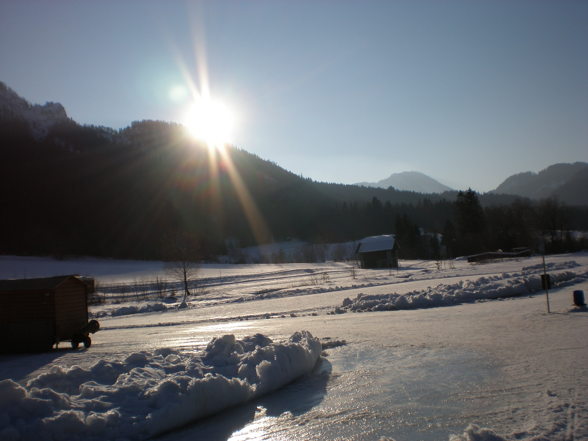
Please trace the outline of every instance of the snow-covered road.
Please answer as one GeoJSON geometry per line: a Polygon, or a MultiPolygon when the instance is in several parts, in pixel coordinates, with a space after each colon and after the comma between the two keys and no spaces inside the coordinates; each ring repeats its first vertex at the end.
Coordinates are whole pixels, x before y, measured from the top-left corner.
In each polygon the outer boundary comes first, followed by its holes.
{"type": "MultiPolygon", "coordinates": [[[[86,351],[60,350],[50,354],[0,356],[0,378],[26,383],[57,366],[87,368],[100,361],[121,361],[138,352],[149,354],[168,348],[181,354],[204,349],[212,338],[232,333],[238,338],[259,333],[282,342],[298,330],[306,330],[331,347],[313,373],[279,391],[163,436],[168,441],[203,439],[210,440],[310,440],[377,440],[384,436],[399,440],[437,440],[460,434],[465,439],[492,439],[484,430],[466,427],[471,424],[492,428],[500,437],[511,439],[588,440],[588,311],[577,311],[571,306],[573,289],[588,291],[588,254],[548,257],[549,270],[555,275],[569,270],[577,276],[550,293],[552,314],[547,314],[545,294],[535,293],[507,299],[458,304],[454,306],[375,312],[332,314],[346,300],[359,296],[403,294],[457,283],[481,290],[495,278],[504,286],[523,274],[534,277],[541,272],[540,258],[475,265],[459,262],[440,271],[424,261],[400,272],[358,270],[355,275],[340,265],[275,266],[265,273],[258,265],[253,271],[220,268],[226,276],[232,270],[230,284],[213,286],[187,309],[153,313],[100,317],[103,329],[94,336],[92,347],[86,351]],[[279,297],[252,300],[254,274],[263,275],[264,290],[282,291],[279,297]],[[313,279],[305,296],[303,285],[311,274],[330,271],[332,276],[313,279]]],[[[114,307],[106,304],[95,312],[114,307]]],[[[209,269],[211,278],[219,267],[209,269]]]]}
{"type": "MultiPolygon", "coordinates": [[[[321,396],[300,396],[299,386],[280,392],[275,400],[282,403],[281,412],[267,411],[274,405],[257,402],[254,411],[250,408],[231,411],[242,424],[229,437],[221,430],[226,420],[222,417],[171,435],[168,440],[209,439],[252,440],[256,439],[377,440],[383,435],[399,440],[425,439],[430,440],[448,439],[449,435],[462,433],[467,425],[472,423],[492,428],[502,436],[514,439],[588,439],[588,346],[586,342],[588,327],[588,312],[571,312],[569,288],[551,293],[552,314],[546,315],[545,299],[540,296],[413,311],[378,312],[350,315],[303,317],[285,320],[260,320],[248,323],[254,330],[270,334],[288,334],[291,330],[301,326],[320,336],[347,340],[347,345],[327,350],[331,372],[321,396]],[[214,439],[215,427],[223,434],[214,439]]],[[[194,330],[195,336],[209,330],[194,330]]]]}

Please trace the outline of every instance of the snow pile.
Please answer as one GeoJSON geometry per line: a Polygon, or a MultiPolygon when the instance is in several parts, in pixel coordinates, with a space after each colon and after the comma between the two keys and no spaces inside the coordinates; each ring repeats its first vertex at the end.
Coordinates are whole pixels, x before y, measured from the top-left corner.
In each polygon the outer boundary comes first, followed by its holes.
{"type": "MultiPolygon", "coordinates": [[[[425,308],[447,306],[473,301],[512,297],[531,294],[542,290],[540,275],[524,275],[520,273],[504,273],[500,275],[482,277],[474,281],[464,280],[454,284],[441,284],[435,287],[429,287],[423,290],[415,290],[403,295],[395,293],[372,295],[359,294],[355,299],[344,298],[341,306],[335,309],[335,313],[343,313],[348,311],[359,312],[425,308]]],[[[580,275],[570,271],[550,275],[554,287],[577,282],[588,279],[588,272],[580,275]]]]}
{"type": "MultiPolygon", "coordinates": [[[[159,302],[157,303],[139,304],[135,305],[121,306],[104,310],[95,311],[90,313],[91,317],[98,318],[109,316],[119,316],[136,314],[141,313],[162,312],[166,311],[171,307],[159,302]]],[[[172,308],[176,309],[179,307],[177,306],[173,307],[172,308]]]]}
{"type": "Polygon", "coordinates": [[[0,381],[0,440],[71,440],[142,439],[160,434],[199,418],[206,416],[274,390],[311,371],[316,364],[321,352],[321,342],[307,331],[294,333],[285,343],[275,343],[269,338],[260,334],[238,340],[232,334],[213,339],[203,353],[187,353],[169,349],[160,349],[151,353],[139,352],[131,354],[122,362],[99,361],[87,369],[76,366],[65,368],[56,365],[50,371],[30,380],[23,386],[9,379],[0,381]]]}

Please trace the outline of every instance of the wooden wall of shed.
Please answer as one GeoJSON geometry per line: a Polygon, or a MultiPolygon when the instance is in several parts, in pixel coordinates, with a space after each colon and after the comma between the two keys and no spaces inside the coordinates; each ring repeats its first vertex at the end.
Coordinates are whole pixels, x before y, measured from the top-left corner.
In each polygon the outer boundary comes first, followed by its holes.
{"type": "Polygon", "coordinates": [[[54,295],[52,291],[40,291],[28,292],[18,291],[1,293],[0,298],[0,338],[2,342],[1,349],[24,351],[50,348],[54,341],[55,334],[54,317],[54,295]]]}
{"type": "Polygon", "coordinates": [[[381,251],[377,251],[365,253],[359,253],[360,264],[362,268],[398,268],[398,261],[397,256],[395,250],[383,250],[381,251]]]}
{"type": "Polygon", "coordinates": [[[55,313],[56,335],[59,340],[64,339],[71,339],[72,336],[77,333],[87,324],[88,320],[87,302],[86,287],[84,283],[71,277],[58,286],[55,291],[55,313]]]}

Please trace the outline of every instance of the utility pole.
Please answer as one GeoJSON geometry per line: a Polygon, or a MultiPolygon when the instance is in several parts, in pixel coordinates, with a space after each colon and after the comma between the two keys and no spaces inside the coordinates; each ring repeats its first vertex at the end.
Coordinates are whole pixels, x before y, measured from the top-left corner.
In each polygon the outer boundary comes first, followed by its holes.
{"type": "Polygon", "coordinates": [[[545,290],[546,294],[547,312],[550,313],[549,291],[549,289],[551,286],[550,276],[547,274],[546,269],[545,257],[545,253],[543,253],[543,265],[544,273],[541,277],[542,282],[542,286],[545,290]]]}

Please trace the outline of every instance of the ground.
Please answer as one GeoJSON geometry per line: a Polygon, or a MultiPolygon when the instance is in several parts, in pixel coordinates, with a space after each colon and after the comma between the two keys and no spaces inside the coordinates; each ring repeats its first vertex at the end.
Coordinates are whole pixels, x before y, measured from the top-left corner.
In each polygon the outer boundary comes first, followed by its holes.
{"type": "MultiPolygon", "coordinates": [[[[44,354],[0,356],[0,379],[10,379],[26,386],[57,367],[89,369],[101,361],[121,361],[136,353],[150,355],[167,347],[181,355],[202,352],[213,338],[232,333],[237,339],[258,333],[282,342],[297,331],[306,330],[322,341],[324,352],[315,369],[287,387],[161,436],[168,441],[195,439],[220,440],[264,439],[269,440],[378,440],[385,437],[397,440],[482,439],[570,440],[588,439],[588,312],[572,306],[572,290],[588,291],[588,254],[547,256],[547,269],[558,282],[549,295],[549,314],[546,295],[536,286],[543,267],[540,257],[472,265],[463,261],[442,262],[402,262],[399,271],[354,269],[347,263],[228,266],[202,266],[199,286],[187,309],[178,309],[172,299],[144,298],[132,303],[120,303],[121,297],[114,285],[150,285],[149,281],[165,274],[163,267],[153,263],[78,261],[82,268],[94,270],[109,302],[90,308],[102,325],[89,350],[60,350],[44,354]],[[369,297],[372,311],[359,313],[360,303],[369,297]],[[392,294],[399,294],[410,302],[400,303],[392,294]],[[144,305],[161,305],[147,310],[144,305]],[[156,312],[134,313],[142,309],[156,312]]],[[[10,271],[42,276],[41,271],[69,270],[80,273],[73,262],[49,262],[42,260],[5,258],[1,277],[16,277],[10,271]]]]}

